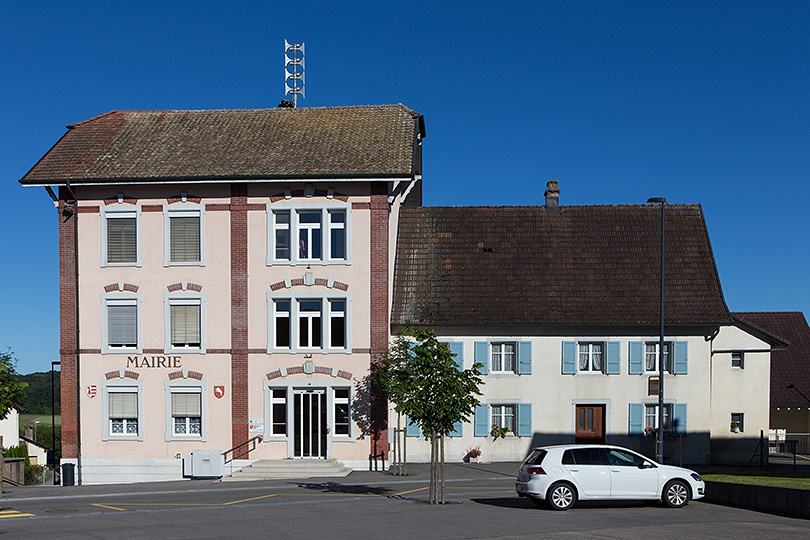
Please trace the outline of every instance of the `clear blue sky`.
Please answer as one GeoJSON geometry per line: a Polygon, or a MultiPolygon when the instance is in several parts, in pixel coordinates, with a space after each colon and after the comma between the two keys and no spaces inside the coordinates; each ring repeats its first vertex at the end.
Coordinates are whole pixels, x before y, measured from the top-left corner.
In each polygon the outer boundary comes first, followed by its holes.
{"type": "Polygon", "coordinates": [[[643,203],[651,196],[664,196],[672,203],[702,203],[728,305],[732,311],[810,311],[807,205],[810,198],[810,2],[478,2],[161,2],[15,2],[5,5],[0,23],[2,58],[0,157],[2,278],[0,282],[0,348],[12,347],[21,373],[48,370],[58,354],[57,216],[43,188],[22,188],[17,181],[64,134],[65,126],[113,109],[190,109],[275,107],[283,97],[283,41],[306,42],[306,97],[298,106],[328,106],[403,103],[426,116],[424,195],[426,205],[487,205],[542,204],[546,180],[559,179],[562,205],[643,203]]]}

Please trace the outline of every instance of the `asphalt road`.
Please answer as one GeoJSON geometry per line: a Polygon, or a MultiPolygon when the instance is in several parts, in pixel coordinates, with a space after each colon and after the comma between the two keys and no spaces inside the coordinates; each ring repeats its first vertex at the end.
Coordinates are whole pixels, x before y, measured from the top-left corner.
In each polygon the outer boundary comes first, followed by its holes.
{"type": "Polygon", "coordinates": [[[62,487],[40,486],[6,488],[0,503],[0,538],[115,539],[139,539],[322,538],[357,540],[369,538],[435,539],[585,538],[670,539],[810,538],[810,520],[803,520],[694,501],[682,509],[669,509],[659,505],[639,503],[582,503],[566,513],[536,508],[514,494],[514,473],[518,465],[501,463],[476,465],[447,464],[447,505],[427,505],[427,465],[410,465],[408,476],[400,477],[380,472],[355,472],[345,478],[225,483],[207,480],[149,484],[62,487]]]}

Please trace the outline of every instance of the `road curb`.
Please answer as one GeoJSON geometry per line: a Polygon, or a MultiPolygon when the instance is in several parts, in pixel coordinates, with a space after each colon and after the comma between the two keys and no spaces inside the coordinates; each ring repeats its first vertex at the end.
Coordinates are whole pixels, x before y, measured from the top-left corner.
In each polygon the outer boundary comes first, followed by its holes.
{"type": "Polygon", "coordinates": [[[777,513],[789,516],[810,519],[810,490],[791,488],[755,485],[713,481],[705,481],[706,486],[705,497],[706,501],[750,509],[777,513]]]}

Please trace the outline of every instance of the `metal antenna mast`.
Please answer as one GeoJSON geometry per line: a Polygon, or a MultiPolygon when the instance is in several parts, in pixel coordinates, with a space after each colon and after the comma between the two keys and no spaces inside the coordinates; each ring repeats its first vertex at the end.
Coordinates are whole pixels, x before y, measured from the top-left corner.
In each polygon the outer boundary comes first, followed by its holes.
{"type": "Polygon", "coordinates": [[[285,95],[293,94],[293,106],[297,108],[297,98],[299,94],[305,99],[305,93],[304,86],[305,82],[304,77],[304,43],[298,44],[290,44],[285,40],[285,95]],[[288,71],[288,66],[292,66],[292,72],[288,71]],[[287,84],[291,80],[291,85],[287,84]],[[300,65],[300,71],[297,69],[300,65]],[[300,51],[300,58],[298,54],[300,51]]]}

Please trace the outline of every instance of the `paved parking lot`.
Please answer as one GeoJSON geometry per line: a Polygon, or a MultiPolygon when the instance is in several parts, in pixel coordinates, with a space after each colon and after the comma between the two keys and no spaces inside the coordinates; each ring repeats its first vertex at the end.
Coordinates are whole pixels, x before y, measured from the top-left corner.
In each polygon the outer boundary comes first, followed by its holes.
{"type": "Polygon", "coordinates": [[[0,529],[16,538],[43,538],[54,534],[59,540],[77,538],[262,538],[329,538],[357,540],[361,538],[657,538],[735,538],[809,538],[809,521],[696,502],[678,510],[640,503],[584,503],[565,513],[539,509],[514,495],[514,474],[518,464],[480,464],[476,465],[448,464],[446,470],[448,504],[439,507],[427,504],[427,465],[410,465],[408,476],[398,477],[382,472],[355,472],[345,478],[225,483],[205,480],[151,484],[64,487],[40,486],[7,489],[0,503],[0,529]]]}

